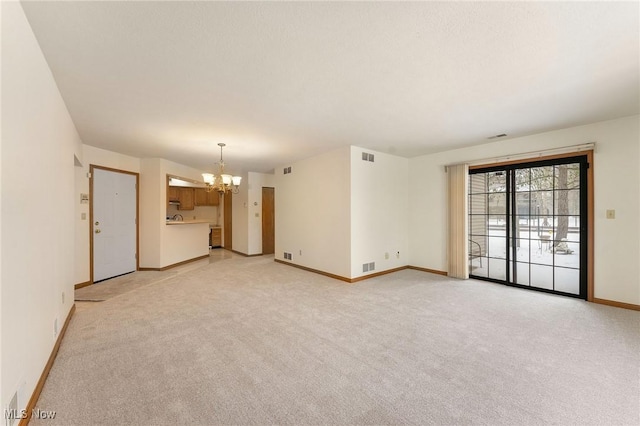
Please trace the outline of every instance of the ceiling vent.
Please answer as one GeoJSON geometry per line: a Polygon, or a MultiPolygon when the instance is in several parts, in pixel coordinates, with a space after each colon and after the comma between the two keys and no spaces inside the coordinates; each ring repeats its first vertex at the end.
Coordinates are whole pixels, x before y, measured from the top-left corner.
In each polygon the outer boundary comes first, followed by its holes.
{"type": "Polygon", "coordinates": [[[507,134],[502,133],[504,134],[500,134],[486,138],[490,140],[494,139],[501,138],[508,136],[507,135],[507,134]]]}

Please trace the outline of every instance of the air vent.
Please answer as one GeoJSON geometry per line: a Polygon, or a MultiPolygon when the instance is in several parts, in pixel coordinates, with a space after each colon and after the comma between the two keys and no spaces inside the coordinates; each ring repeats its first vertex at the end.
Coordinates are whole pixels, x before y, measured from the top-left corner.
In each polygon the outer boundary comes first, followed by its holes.
{"type": "Polygon", "coordinates": [[[288,166],[283,169],[284,174],[288,174],[292,173],[291,168],[291,166],[288,166]]]}
{"type": "Polygon", "coordinates": [[[497,134],[499,135],[495,135],[487,138],[490,140],[493,139],[502,138],[507,136],[507,134],[497,134]]]}
{"type": "Polygon", "coordinates": [[[284,259],[287,260],[292,260],[292,254],[290,253],[284,252],[284,259]]]}
{"type": "Polygon", "coordinates": [[[362,159],[363,161],[374,162],[374,154],[363,152],[362,155],[362,159]]]}
{"type": "Polygon", "coordinates": [[[367,272],[374,271],[375,269],[375,262],[369,262],[371,263],[366,263],[362,265],[362,268],[363,272],[367,272]]]}

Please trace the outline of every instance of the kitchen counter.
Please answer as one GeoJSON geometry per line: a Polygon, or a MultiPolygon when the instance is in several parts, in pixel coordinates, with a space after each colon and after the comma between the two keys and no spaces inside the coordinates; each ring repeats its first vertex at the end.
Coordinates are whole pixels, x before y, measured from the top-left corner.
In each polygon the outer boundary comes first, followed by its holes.
{"type": "Polygon", "coordinates": [[[182,225],[201,224],[210,224],[210,222],[206,220],[193,220],[175,221],[171,220],[173,221],[166,221],[166,225],[182,225]]]}

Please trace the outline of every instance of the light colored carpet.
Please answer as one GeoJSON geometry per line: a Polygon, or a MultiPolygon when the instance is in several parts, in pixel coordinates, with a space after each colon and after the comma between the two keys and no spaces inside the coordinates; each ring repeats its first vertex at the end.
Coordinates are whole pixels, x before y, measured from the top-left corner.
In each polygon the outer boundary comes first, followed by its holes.
{"type": "Polygon", "coordinates": [[[104,301],[133,290],[177,275],[174,271],[168,270],[166,271],[141,271],[120,276],[113,278],[85,287],[75,290],[75,301],[81,301],[99,302],[104,301]]]}
{"type": "Polygon", "coordinates": [[[74,315],[37,407],[58,412],[54,420],[32,421],[34,425],[308,424],[640,424],[640,313],[561,297],[470,280],[460,281],[408,269],[352,285],[273,262],[273,258],[232,258],[188,271],[97,304],[74,315]]]}

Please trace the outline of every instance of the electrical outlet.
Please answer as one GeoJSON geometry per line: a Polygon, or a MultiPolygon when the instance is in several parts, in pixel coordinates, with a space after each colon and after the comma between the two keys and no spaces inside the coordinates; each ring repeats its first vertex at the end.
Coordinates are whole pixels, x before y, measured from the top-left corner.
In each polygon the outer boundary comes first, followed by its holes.
{"type": "Polygon", "coordinates": [[[398,258],[399,260],[400,256],[400,252],[398,251],[396,254],[396,258],[398,258]]]}
{"type": "Polygon", "coordinates": [[[65,292],[62,292],[62,304],[64,304],[65,300],[65,292]]]}
{"type": "Polygon", "coordinates": [[[58,318],[54,319],[54,328],[53,326],[54,332],[54,338],[57,338],[58,334],[58,318]]]}
{"type": "Polygon", "coordinates": [[[389,258],[389,254],[390,253],[386,252],[384,257],[387,261],[389,258]]]}
{"type": "Polygon", "coordinates": [[[86,213],[81,213],[81,220],[86,220],[86,213]]]}
{"type": "Polygon", "coordinates": [[[299,250],[299,255],[302,256],[302,250],[299,250]]]}
{"type": "Polygon", "coordinates": [[[606,210],[606,218],[609,219],[615,219],[615,210],[606,210]]]}

